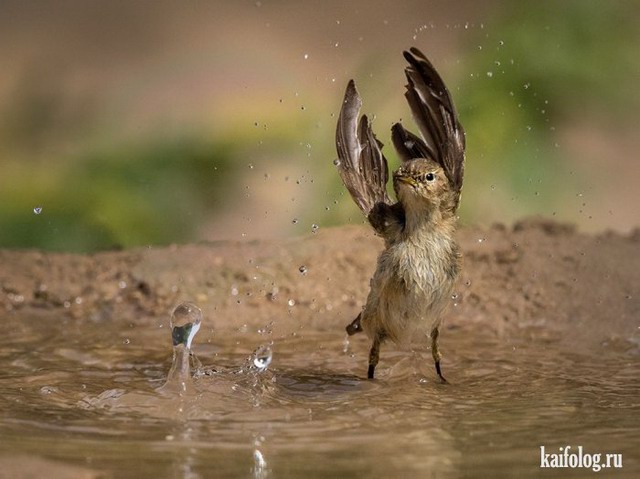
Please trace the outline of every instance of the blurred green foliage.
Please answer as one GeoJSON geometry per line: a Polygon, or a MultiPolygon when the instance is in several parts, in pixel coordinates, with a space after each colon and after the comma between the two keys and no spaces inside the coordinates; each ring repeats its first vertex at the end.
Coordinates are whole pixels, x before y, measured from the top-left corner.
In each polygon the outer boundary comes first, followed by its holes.
{"type": "MultiPolygon", "coordinates": [[[[346,195],[331,162],[334,157],[333,118],[326,120],[339,104],[306,106],[306,121],[285,116],[274,118],[267,104],[263,127],[239,132],[230,127],[214,139],[191,131],[170,136],[152,131],[117,145],[105,143],[99,111],[90,97],[80,100],[70,109],[64,100],[64,86],[49,84],[46,74],[35,73],[21,81],[0,127],[0,247],[29,248],[83,252],[193,240],[195,230],[242,194],[243,158],[299,160],[304,143],[314,144],[312,160],[304,164],[309,177],[317,180],[303,192],[315,200],[307,202],[304,223],[334,224],[363,219],[346,195]],[[73,153],[42,150],[56,143],[80,144],[73,153]]],[[[592,116],[622,124],[639,105],[635,90],[640,70],[640,58],[637,53],[639,8],[636,2],[569,1],[505,2],[494,22],[465,32],[459,63],[461,69],[458,81],[442,71],[451,90],[467,134],[467,171],[461,215],[469,221],[481,221],[489,210],[506,221],[527,214],[549,211],[575,179],[557,142],[556,126],[577,117],[592,116]]],[[[380,66],[379,58],[374,51],[364,57],[361,78],[380,66]]],[[[396,159],[389,144],[384,152],[393,163],[396,159]]],[[[381,71],[373,82],[387,74],[381,71]]]]}
{"type": "Polygon", "coordinates": [[[640,97],[636,92],[640,68],[640,58],[637,54],[639,9],[637,3],[570,0],[562,2],[544,1],[534,3],[511,2],[496,22],[484,28],[475,40],[477,45],[463,62],[468,75],[460,85],[460,94],[454,95],[467,133],[467,174],[475,179],[465,186],[465,200],[462,204],[463,217],[473,221],[480,220],[487,208],[501,209],[499,216],[506,220],[542,211],[550,214],[556,201],[579,180],[569,170],[563,150],[558,149],[556,127],[563,122],[593,117],[602,121],[622,124],[637,107],[640,97]],[[493,190],[501,186],[500,194],[488,194],[487,185],[493,190]]]}
{"type": "Polygon", "coordinates": [[[53,250],[85,252],[150,244],[166,244],[191,238],[200,218],[207,215],[207,209],[220,208],[234,178],[234,169],[231,165],[233,145],[207,142],[195,137],[170,140],[155,138],[145,143],[132,145],[126,144],[85,153],[79,158],[71,158],[65,161],[37,165],[12,164],[13,171],[0,181],[0,215],[2,222],[0,233],[0,244],[6,247],[24,248],[35,247],[53,250]],[[35,208],[42,208],[38,214],[35,208]]]}

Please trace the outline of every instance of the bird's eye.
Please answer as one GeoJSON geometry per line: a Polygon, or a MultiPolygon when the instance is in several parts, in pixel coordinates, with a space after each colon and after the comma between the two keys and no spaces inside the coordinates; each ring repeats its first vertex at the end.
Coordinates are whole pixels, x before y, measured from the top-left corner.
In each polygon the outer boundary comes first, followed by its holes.
{"type": "Polygon", "coordinates": [[[435,179],[435,175],[432,173],[427,173],[425,176],[426,180],[429,181],[433,181],[435,179]]]}

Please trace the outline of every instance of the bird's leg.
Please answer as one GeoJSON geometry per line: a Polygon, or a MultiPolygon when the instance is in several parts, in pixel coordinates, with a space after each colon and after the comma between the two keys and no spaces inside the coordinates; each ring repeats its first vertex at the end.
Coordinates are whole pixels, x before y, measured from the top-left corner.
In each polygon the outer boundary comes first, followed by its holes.
{"type": "Polygon", "coordinates": [[[441,380],[446,383],[446,379],[442,375],[440,363],[442,356],[439,349],[438,342],[439,330],[437,327],[432,330],[430,335],[431,337],[431,345],[432,355],[434,360],[436,371],[441,380]]]}
{"type": "Polygon", "coordinates": [[[374,375],[375,369],[379,361],[379,357],[380,347],[381,343],[384,338],[384,335],[380,333],[377,333],[374,339],[372,346],[370,350],[369,356],[368,379],[373,379],[374,375]]]}

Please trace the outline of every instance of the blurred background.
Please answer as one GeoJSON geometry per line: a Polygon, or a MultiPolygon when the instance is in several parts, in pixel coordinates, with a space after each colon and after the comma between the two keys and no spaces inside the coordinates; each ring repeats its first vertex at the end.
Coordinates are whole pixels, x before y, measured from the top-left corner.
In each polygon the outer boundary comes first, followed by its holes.
{"type": "Polygon", "coordinates": [[[363,112],[375,117],[374,127],[393,168],[398,162],[390,141],[390,126],[399,119],[416,132],[404,98],[403,49],[416,45],[428,55],[448,84],[467,133],[467,165],[461,215],[463,224],[509,222],[526,215],[538,214],[578,224],[583,231],[628,231],[640,225],[638,208],[640,96],[640,3],[631,1],[374,1],[317,1],[269,0],[232,2],[28,1],[2,0],[0,10],[0,247],[86,252],[118,248],[225,239],[279,238],[343,223],[361,224],[362,216],[343,189],[333,163],[335,123],[347,81],[354,77],[364,100],[363,112]]]}

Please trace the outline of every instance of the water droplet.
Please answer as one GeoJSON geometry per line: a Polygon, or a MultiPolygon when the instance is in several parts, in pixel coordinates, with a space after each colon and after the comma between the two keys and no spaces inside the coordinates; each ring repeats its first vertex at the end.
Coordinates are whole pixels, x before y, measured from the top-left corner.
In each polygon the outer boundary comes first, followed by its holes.
{"type": "Polygon", "coordinates": [[[266,370],[269,366],[271,364],[273,355],[271,347],[268,345],[262,345],[253,353],[253,364],[260,372],[266,370]]]}
{"type": "Polygon", "coordinates": [[[288,300],[288,304],[291,308],[292,307],[296,304],[294,299],[290,299],[288,300]]]}
{"type": "Polygon", "coordinates": [[[301,265],[299,268],[299,271],[302,275],[306,275],[307,271],[308,271],[306,266],[305,265],[301,265]]]}
{"type": "Polygon", "coordinates": [[[344,354],[348,354],[349,352],[350,343],[349,338],[349,334],[345,335],[343,342],[343,352],[344,354]]]}
{"type": "Polygon", "coordinates": [[[258,331],[257,332],[262,335],[267,334],[272,334],[273,328],[273,321],[272,321],[263,328],[258,329],[258,331]]]}
{"type": "Polygon", "coordinates": [[[198,331],[202,321],[202,310],[193,303],[185,302],[178,305],[173,312],[170,321],[170,326],[172,330],[172,338],[174,347],[179,345],[183,345],[190,350],[192,340],[198,331]]]}
{"type": "Polygon", "coordinates": [[[496,188],[496,186],[495,185],[491,185],[491,190],[495,190],[496,188]]]}
{"type": "Polygon", "coordinates": [[[305,60],[309,58],[309,54],[307,53],[305,53],[304,56],[303,56],[305,60]]]}
{"type": "Polygon", "coordinates": [[[336,166],[340,166],[341,165],[341,161],[337,158],[333,160],[333,164],[336,166]]]}
{"type": "Polygon", "coordinates": [[[530,83],[525,83],[523,86],[525,90],[529,89],[530,87],[530,83]]]}
{"type": "Polygon", "coordinates": [[[499,43],[500,46],[504,45],[504,41],[500,40],[499,43]]]}
{"type": "Polygon", "coordinates": [[[487,71],[486,73],[487,77],[491,78],[493,76],[493,72],[491,71],[487,71]]]}
{"type": "Polygon", "coordinates": [[[485,240],[485,238],[478,238],[478,243],[483,243],[485,240]]]}
{"type": "Polygon", "coordinates": [[[300,221],[296,218],[293,218],[292,220],[292,224],[296,224],[300,221]]]}
{"type": "Polygon", "coordinates": [[[239,292],[236,286],[232,287],[231,291],[231,295],[233,296],[237,296],[239,293],[239,292]]]}
{"type": "Polygon", "coordinates": [[[34,214],[39,215],[42,211],[42,207],[38,206],[36,208],[35,206],[33,210],[34,214]]]}
{"type": "Polygon", "coordinates": [[[123,341],[123,344],[127,345],[131,343],[131,340],[129,338],[125,338],[123,341]]]}
{"type": "Polygon", "coordinates": [[[319,227],[317,224],[312,224],[312,225],[311,229],[312,233],[316,233],[318,231],[319,227]]]}

